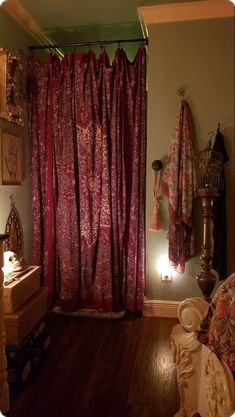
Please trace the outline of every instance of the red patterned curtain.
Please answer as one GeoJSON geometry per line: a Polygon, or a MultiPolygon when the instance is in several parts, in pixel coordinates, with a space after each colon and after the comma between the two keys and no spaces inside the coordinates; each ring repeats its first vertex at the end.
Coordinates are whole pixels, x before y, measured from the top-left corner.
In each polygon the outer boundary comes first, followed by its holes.
{"type": "Polygon", "coordinates": [[[117,50],[111,66],[105,50],[97,59],[93,51],[66,56],[62,61],[50,55],[44,64],[34,57],[29,60],[28,71],[29,128],[31,144],[31,171],[34,253],[34,263],[42,265],[44,284],[48,286],[52,299],[59,298],[60,306],[65,309],[86,308],[98,308],[114,311],[124,308],[131,311],[142,310],[143,304],[145,277],[145,244],[144,240],[145,224],[145,166],[146,144],[146,57],[144,48],[140,48],[131,64],[122,48],[117,50]]]}

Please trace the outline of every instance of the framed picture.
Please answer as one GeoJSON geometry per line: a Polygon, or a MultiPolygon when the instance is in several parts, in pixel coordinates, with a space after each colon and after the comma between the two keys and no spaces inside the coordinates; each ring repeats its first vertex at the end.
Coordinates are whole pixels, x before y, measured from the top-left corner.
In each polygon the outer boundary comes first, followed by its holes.
{"type": "Polygon", "coordinates": [[[0,48],[0,117],[8,120],[22,126],[24,125],[23,114],[23,98],[22,85],[23,63],[22,56],[16,56],[9,53],[9,51],[2,48],[0,48]]]}
{"type": "Polygon", "coordinates": [[[18,185],[22,184],[23,179],[22,162],[22,140],[21,136],[9,131],[4,129],[0,129],[1,141],[1,145],[0,149],[1,153],[1,185],[18,185]]]}

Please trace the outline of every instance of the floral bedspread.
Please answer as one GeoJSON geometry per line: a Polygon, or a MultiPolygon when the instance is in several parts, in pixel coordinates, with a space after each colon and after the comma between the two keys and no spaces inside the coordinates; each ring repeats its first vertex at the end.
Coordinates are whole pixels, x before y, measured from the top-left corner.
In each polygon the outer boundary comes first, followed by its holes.
{"type": "Polygon", "coordinates": [[[218,358],[224,360],[232,371],[235,372],[235,273],[231,274],[219,288],[215,294],[206,312],[199,329],[196,334],[196,339],[204,344],[216,354],[218,358]]]}

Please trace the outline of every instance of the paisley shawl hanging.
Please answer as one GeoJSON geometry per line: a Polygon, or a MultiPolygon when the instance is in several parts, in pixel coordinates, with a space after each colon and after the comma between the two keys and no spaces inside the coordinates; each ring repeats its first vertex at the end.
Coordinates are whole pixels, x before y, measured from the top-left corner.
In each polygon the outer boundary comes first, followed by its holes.
{"type": "Polygon", "coordinates": [[[180,273],[184,273],[185,269],[185,264],[190,257],[194,255],[194,240],[193,219],[192,215],[193,209],[193,203],[196,187],[193,160],[193,139],[192,118],[189,106],[185,100],[181,100],[180,108],[177,114],[176,124],[173,130],[173,135],[168,154],[169,162],[163,173],[162,182],[162,192],[168,197],[169,203],[169,230],[168,234],[169,244],[168,253],[170,264],[180,273]]]}

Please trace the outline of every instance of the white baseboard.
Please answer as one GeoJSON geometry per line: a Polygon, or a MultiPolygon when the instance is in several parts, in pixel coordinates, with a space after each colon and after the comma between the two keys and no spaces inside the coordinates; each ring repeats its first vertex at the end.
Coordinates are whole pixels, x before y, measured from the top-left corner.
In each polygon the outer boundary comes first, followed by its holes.
{"type": "Polygon", "coordinates": [[[178,307],[181,302],[181,301],[156,300],[155,300],[144,299],[144,309],[143,314],[144,316],[163,317],[176,318],[178,317],[177,310],[178,312],[178,307]]]}

